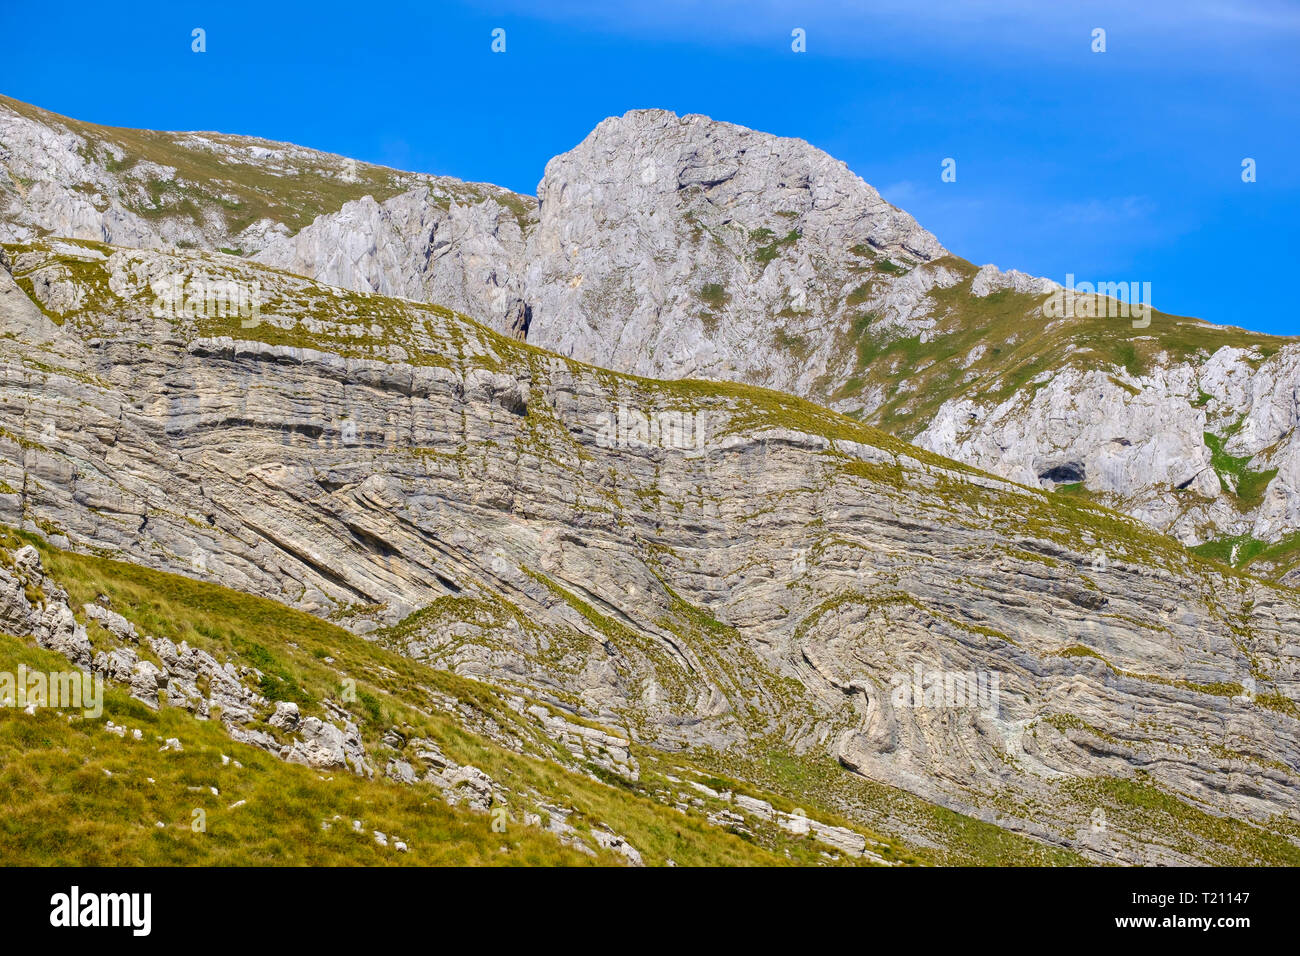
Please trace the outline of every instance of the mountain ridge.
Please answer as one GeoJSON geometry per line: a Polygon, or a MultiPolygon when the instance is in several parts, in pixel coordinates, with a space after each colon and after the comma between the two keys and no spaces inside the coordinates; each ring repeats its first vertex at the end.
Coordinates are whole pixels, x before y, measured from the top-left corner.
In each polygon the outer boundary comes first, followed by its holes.
{"type": "MultiPolygon", "coordinates": [[[[1285,861],[1294,850],[1296,670],[1287,639],[1300,625],[1296,591],[1192,556],[1171,539],[1091,502],[1025,487],[946,459],[799,398],[727,382],[654,380],[612,373],[507,337],[441,307],[338,289],[224,254],[143,250],[46,238],[4,246],[0,310],[0,520],[59,546],[234,587],[328,618],[406,660],[522,697],[738,781],[772,782],[772,760],[788,774],[776,793],[835,795],[835,812],[881,833],[917,833],[893,791],[1094,862],[1285,861]],[[228,310],[156,310],[165,288],[209,287],[218,280],[260,284],[265,301],[255,320],[228,310]],[[611,441],[610,418],[628,408],[643,416],[704,416],[704,447],[626,428],[611,441]],[[925,700],[955,674],[997,675],[998,698],[953,704],[925,700]],[[920,673],[921,695],[900,693],[920,673]]],[[[714,819],[749,828],[769,810],[724,800],[714,819]]]]}
{"type": "MultiPolygon", "coordinates": [[[[186,235],[334,285],[439,303],[479,319],[490,327],[596,365],[657,378],[703,377],[748,382],[800,395],[1017,481],[1087,494],[1211,554],[1261,562],[1300,541],[1300,442],[1290,389],[1300,373],[1300,342],[1153,312],[1143,330],[1114,315],[1114,299],[1079,297],[1089,310],[1054,318],[1044,312],[1056,283],[961,260],[837,160],[798,139],[771,136],[695,114],[637,109],[603,121],[580,145],[548,162],[535,200],[502,190],[363,166],[356,184],[338,164],[316,169],[330,190],[314,187],[289,205],[292,226],[262,216],[231,237],[184,225],[185,209],[207,223],[232,213],[218,200],[186,208],[184,175],[174,203],[159,232],[110,236],[127,245],[174,244],[186,235]]],[[[18,193],[16,171],[0,181],[10,226],[42,213],[53,234],[94,233],[79,216],[102,220],[97,238],[122,226],[112,200],[104,212],[86,213],[84,187],[49,180],[62,199],[41,205],[18,193]]],[[[6,125],[6,171],[32,149],[6,125]]],[[[1272,572],[1295,581],[1296,566],[1279,562],[1272,572]]],[[[147,181],[154,172],[141,157],[133,165],[147,181]]]]}

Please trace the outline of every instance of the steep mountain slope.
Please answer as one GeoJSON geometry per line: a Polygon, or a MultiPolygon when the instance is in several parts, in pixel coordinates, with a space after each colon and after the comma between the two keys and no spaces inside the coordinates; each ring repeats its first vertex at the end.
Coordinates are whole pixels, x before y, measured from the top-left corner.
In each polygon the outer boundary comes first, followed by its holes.
{"type": "MultiPolygon", "coordinates": [[[[488,216],[526,217],[536,201],[494,186],[394,170],[289,144],[211,132],[160,132],[100,126],[70,119],[0,95],[0,241],[51,235],[110,242],[125,246],[194,248],[252,255],[299,232],[322,214],[335,213],[347,203],[364,199],[369,206],[402,194],[419,197],[424,226],[456,230],[459,217],[482,207],[488,216]]],[[[395,271],[402,263],[386,261],[384,271],[395,271]]]]}
{"type": "Polygon", "coordinates": [[[905,405],[909,418],[885,423],[925,447],[1028,484],[1084,493],[1193,545],[1224,538],[1275,542],[1297,538],[1300,523],[1299,433],[1300,343],[1153,312],[1137,330],[1131,318],[1106,315],[1115,301],[1083,296],[1062,318],[1050,315],[1053,295],[1016,303],[1005,293],[990,294],[979,310],[963,299],[960,287],[936,302],[953,310],[940,323],[925,371],[948,380],[903,387],[921,398],[905,405]],[[972,331],[970,316],[984,316],[972,331]],[[971,369],[955,379],[957,365],[971,369]]]}
{"type": "Polygon", "coordinates": [[[213,580],[327,617],[403,655],[624,733],[635,743],[800,801],[812,795],[875,830],[932,841],[898,790],[1092,860],[1279,862],[1294,859],[1300,755],[1295,637],[1300,629],[1296,592],[1196,559],[1172,540],[1090,502],[1029,489],[938,457],[819,406],[750,386],[637,378],[604,371],[502,336],[444,308],[332,288],[227,255],[145,252],[65,239],[6,245],[0,293],[0,519],[46,535],[54,544],[213,580]],[[261,309],[246,315],[210,293],[229,286],[260,289],[261,309]]]}
{"type": "MultiPolygon", "coordinates": [[[[27,641],[0,635],[0,674],[67,672],[79,645],[95,655],[88,667],[107,680],[101,709],[35,706],[26,712],[10,698],[0,713],[0,804],[5,807],[0,843],[10,864],[547,864],[733,864],[935,862],[939,857],[827,822],[839,819],[809,804],[798,827],[786,811],[764,820],[719,817],[724,800],[703,800],[696,781],[720,781],[666,755],[661,759],[602,730],[516,696],[413,663],[306,614],[206,583],[50,548],[29,534],[0,532],[0,612],[6,630],[25,631],[28,613],[40,619],[27,641]]],[[[1022,861],[1043,858],[1031,843],[992,834],[999,851],[1022,861]]],[[[953,860],[981,859],[954,840],[953,860]]],[[[768,805],[771,795],[750,787],[751,800],[768,805]]]]}
{"type": "Polygon", "coordinates": [[[508,244],[489,283],[499,307],[476,311],[470,298],[447,298],[427,275],[444,238],[427,232],[411,209],[422,197],[398,196],[377,209],[356,202],[302,230],[291,243],[268,247],[257,259],[348,288],[384,291],[424,289],[421,297],[467,311],[501,331],[510,331],[500,302],[521,300],[528,309],[528,341],[586,362],[654,377],[700,376],[750,382],[826,401],[848,376],[843,342],[863,304],[880,306],[888,323],[909,329],[922,289],[902,280],[911,265],[946,255],[937,240],[842,164],[800,140],[780,138],[694,115],[683,117],[661,110],[639,110],[603,121],[577,148],[550,161],[538,189],[538,208],[523,245],[508,244]],[[355,235],[368,252],[363,269],[339,259],[340,236],[355,235]],[[377,282],[364,275],[377,257],[401,263],[377,282]]]}
{"type": "Polygon", "coordinates": [[[1044,309],[1060,290],[1052,281],[975,265],[947,253],[933,237],[840,163],[808,144],[697,117],[643,109],[604,121],[577,148],[549,162],[535,200],[492,187],[387,170],[296,147],[216,134],[143,132],[90,126],[5,99],[0,102],[0,234],[21,240],[50,233],[144,247],[177,245],[230,250],[349,290],[378,292],[451,307],[508,334],[586,362],[655,377],[697,376],[751,383],[792,392],[1018,482],[1087,494],[1216,557],[1297,581],[1292,555],[1300,548],[1300,343],[1155,313],[1147,324],[1115,315],[1115,301],[1087,296],[1065,311],[1044,309]]]}

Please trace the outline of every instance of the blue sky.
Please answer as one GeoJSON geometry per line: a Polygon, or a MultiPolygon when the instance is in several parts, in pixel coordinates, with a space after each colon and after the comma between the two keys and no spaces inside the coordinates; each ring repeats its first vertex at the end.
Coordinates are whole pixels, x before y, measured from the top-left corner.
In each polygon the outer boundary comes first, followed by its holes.
{"type": "Polygon", "coordinates": [[[548,158],[573,146],[604,116],[649,106],[699,113],[811,142],[837,156],[962,256],[1057,279],[1150,281],[1157,309],[1280,334],[1300,334],[1300,318],[1292,299],[1300,234],[1300,3],[1295,0],[965,0],[832,0],[823,3],[552,0],[399,4],[322,1],[294,8],[267,3],[7,4],[0,14],[0,92],[79,118],[121,126],[237,132],[290,141],[400,167],[492,182],[532,194],[548,158]],[[206,29],[207,53],[191,53],[190,30],[206,29]],[[957,182],[940,182],[942,159],[957,160],[957,182]],[[491,53],[492,29],[506,29],[506,53],[491,53]],[[791,51],[791,30],[806,30],[807,53],[791,51]],[[1092,30],[1106,29],[1106,53],[1092,53],[1092,30]],[[1241,182],[1244,157],[1257,163],[1257,182],[1241,182]]]}

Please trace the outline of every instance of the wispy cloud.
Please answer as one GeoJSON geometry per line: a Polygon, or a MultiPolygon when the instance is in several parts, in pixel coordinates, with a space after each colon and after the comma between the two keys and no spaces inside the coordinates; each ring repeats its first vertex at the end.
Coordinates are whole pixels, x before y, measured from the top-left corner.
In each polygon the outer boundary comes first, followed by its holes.
{"type": "Polygon", "coordinates": [[[1156,210],[1156,204],[1146,196],[1125,196],[1111,199],[1090,199],[1064,204],[1057,214],[1058,221],[1071,225],[1106,226],[1144,222],[1154,217],[1156,210]]]}

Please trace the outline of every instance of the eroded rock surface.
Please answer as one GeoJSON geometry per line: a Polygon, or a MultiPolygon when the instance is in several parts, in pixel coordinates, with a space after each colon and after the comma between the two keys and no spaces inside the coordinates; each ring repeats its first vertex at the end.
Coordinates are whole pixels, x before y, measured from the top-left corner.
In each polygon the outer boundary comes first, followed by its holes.
{"type": "MultiPolygon", "coordinates": [[[[1189,860],[1144,822],[1097,842],[1081,839],[1103,780],[1140,780],[1205,810],[1272,826],[1297,814],[1300,607],[1294,591],[1196,560],[1175,542],[1084,501],[1069,502],[944,459],[807,403],[754,389],[629,379],[528,347],[433,307],[332,289],[247,265],[239,275],[265,284],[269,301],[254,325],[231,316],[155,314],[155,285],[227,268],[227,260],[55,243],[28,245],[10,258],[19,278],[60,268],[83,289],[73,310],[29,309],[16,295],[0,303],[0,436],[0,520],[47,535],[51,541],[226,584],[324,615],[345,609],[347,626],[431,664],[515,690],[578,718],[554,736],[609,773],[634,773],[622,740],[757,761],[777,747],[1101,859],[1189,860]]],[[[437,767],[405,745],[396,759],[483,805],[493,787],[467,767],[437,767]]],[[[349,763],[346,726],[301,736],[300,755],[349,763]]],[[[176,682],[211,666],[177,648],[157,656],[176,682]]],[[[54,611],[50,630],[76,644],[77,622],[54,611]]],[[[1261,440],[1281,426],[1262,412],[1252,433],[1261,440]]],[[[8,601],[10,619],[36,613],[8,601]]]]}

